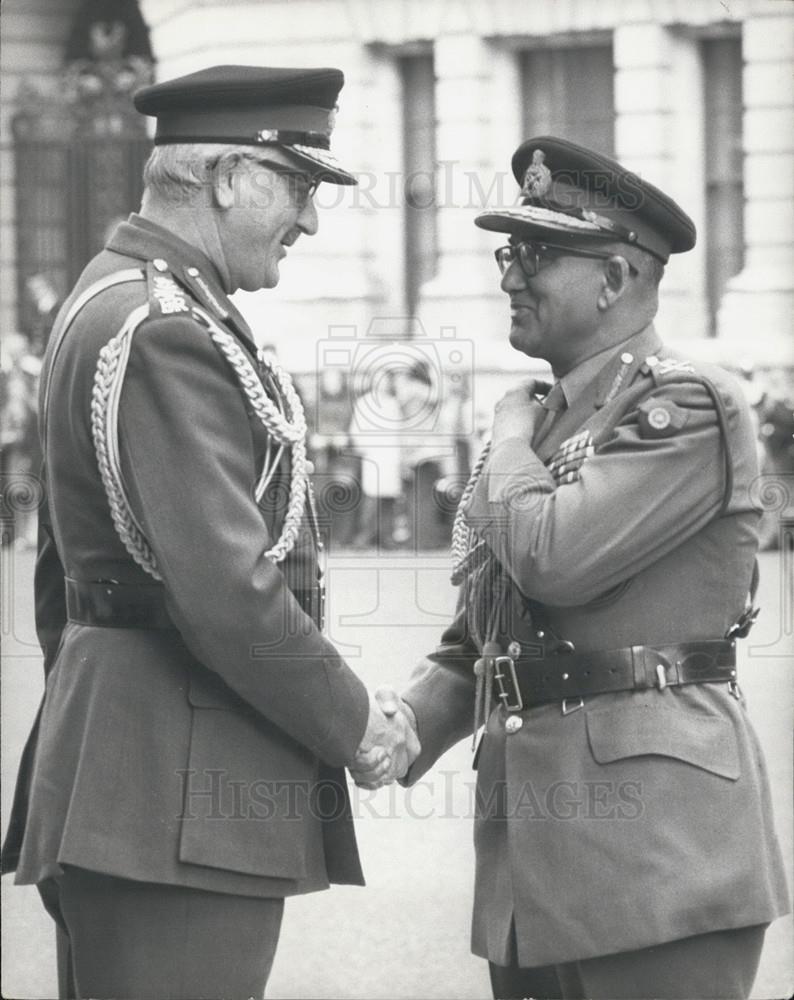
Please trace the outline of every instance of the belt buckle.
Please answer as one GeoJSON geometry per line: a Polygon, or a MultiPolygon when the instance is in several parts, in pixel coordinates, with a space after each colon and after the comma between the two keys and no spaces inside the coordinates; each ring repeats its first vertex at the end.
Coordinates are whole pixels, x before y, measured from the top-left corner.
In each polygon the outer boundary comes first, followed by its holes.
{"type": "Polygon", "coordinates": [[[508,711],[522,711],[524,707],[522,696],[519,688],[514,659],[510,656],[502,655],[494,658],[494,673],[493,678],[499,690],[498,697],[503,703],[503,707],[508,711]],[[512,684],[515,697],[514,703],[510,703],[510,693],[506,688],[505,681],[508,677],[512,684]],[[508,673],[502,672],[502,666],[507,666],[508,673]]]}

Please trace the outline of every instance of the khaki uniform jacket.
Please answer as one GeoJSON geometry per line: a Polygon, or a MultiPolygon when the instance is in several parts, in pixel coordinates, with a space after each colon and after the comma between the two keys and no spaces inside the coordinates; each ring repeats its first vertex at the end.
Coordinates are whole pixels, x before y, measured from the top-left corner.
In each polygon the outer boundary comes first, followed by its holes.
{"type": "MultiPolygon", "coordinates": [[[[701,933],[767,922],[788,911],[785,877],[775,835],[764,761],[742,701],[732,696],[726,683],[594,695],[567,715],[558,702],[525,709],[520,730],[507,733],[503,708],[492,710],[479,750],[475,828],[476,876],[472,946],[476,954],[507,965],[511,921],[515,923],[519,964],[528,967],[583,959],[638,948],[701,933]]],[[[651,327],[586,365],[591,377],[563,379],[576,387],[568,406],[542,426],[534,441],[509,440],[491,454],[467,508],[467,520],[486,538],[512,579],[508,624],[499,639],[521,643],[522,656],[548,654],[561,638],[574,644],[577,652],[721,638],[744,610],[756,549],[757,513],[751,508],[750,489],[757,472],[751,421],[740,389],[723,370],[672,362],[651,327]],[[724,423],[719,419],[712,391],[724,407],[724,423]],[[564,444],[588,429],[593,437],[564,444]]],[[[405,697],[415,710],[423,752],[409,774],[414,781],[473,726],[475,651],[461,615],[443,637],[441,647],[420,666],[405,697]]]]}
{"type": "MultiPolygon", "coordinates": [[[[36,583],[37,621],[48,677],[40,721],[25,753],[4,859],[22,883],[57,874],[64,863],[127,878],[250,895],[279,896],[326,887],[330,881],[362,883],[342,765],[352,760],[368,719],[368,692],[298,603],[317,586],[317,554],[305,516],[295,550],[278,566],[263,555],[278,537],[288,500],[289,451],[259,505],[253,496],[269,437],[206,328],[156,288],[150,279],[125,283],[97,294],[79,313],[54,360],[45,360],[47,409],[46,491],[36,583]],[[100,475],[91,430],[91,398],[99,351],[148,297],[150,313],[134,335],[118,413],[121,466],[132,509],[157,560],[162,586],[136,564],[116,534],[100,475]],[[161,586],[174,629],[108,628],[66,622],[63,578],[161,586]]],[[[159,227],[133,215],[85,270],[70,300],[104,276],[162,259],[186,303],[198,302],[254,356],[252,333],[225,294],[208,258],[159,227]]]]}

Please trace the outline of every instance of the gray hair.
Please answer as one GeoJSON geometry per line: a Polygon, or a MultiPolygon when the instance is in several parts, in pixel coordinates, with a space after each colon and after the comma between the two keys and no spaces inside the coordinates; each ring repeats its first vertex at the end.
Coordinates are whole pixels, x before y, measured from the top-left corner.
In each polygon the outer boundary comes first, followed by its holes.
{"type": "Polygon", "coordinates": [[[236,162],[251,152],[247,147],[232,145],[185,143],[155,146],[143,169],[143,179],[146,190],[152,195],[171,200],[175,199],[182,200],[189,199],[213,181],[216,170],[225,162],[236,162]]]}

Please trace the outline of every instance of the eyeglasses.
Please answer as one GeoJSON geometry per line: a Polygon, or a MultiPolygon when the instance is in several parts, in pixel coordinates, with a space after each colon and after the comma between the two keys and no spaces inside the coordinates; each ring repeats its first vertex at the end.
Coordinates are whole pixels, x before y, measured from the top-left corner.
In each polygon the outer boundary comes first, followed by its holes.
{"type": "Polygon", "coordinates": [[[306,172],[292,168],[278,162],[249,155],[245,155],[246,159],[270,170],[279,176],[288,178],[291,193],[296,204],[301,207],[305,206],[314,195],[323,179],[321,175],[312,175],[306,172]]]}
{"type": "MultiPolygon", "coordinates": [[[[609,259],[616,254],[575,248],[549,243],[520,242],[503,246],[495,250],[494,255],[501,274],[504,275],[510,266],[517,260],[524,275],[528,278],[534,278],[542,268],[562,256],[575,256],[599,259],[609,259]]],[[[637,276],[638,272],[632,264],[627,262],[631,276],[637,276]]]]}

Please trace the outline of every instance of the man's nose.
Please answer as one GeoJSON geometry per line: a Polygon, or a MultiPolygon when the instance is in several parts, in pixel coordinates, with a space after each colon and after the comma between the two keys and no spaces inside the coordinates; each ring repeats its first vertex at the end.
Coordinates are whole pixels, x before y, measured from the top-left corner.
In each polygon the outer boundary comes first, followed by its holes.
{"type": "Polygon", "coordinates": [[[507,269],[502,276],[500,284],[501,289],[508,294],[513,291],[520,291],[528,286],[528,279],[517,260],[513,260],[509,265],[507,269]]]}
{"type": "Polygon", "coordinates": [[[307,235],[313,235],[317,233],[319,226],[318,216],[313,196],[310,196],[303,207],[297,219],[297,224],[301,231],[307,235]]]}

